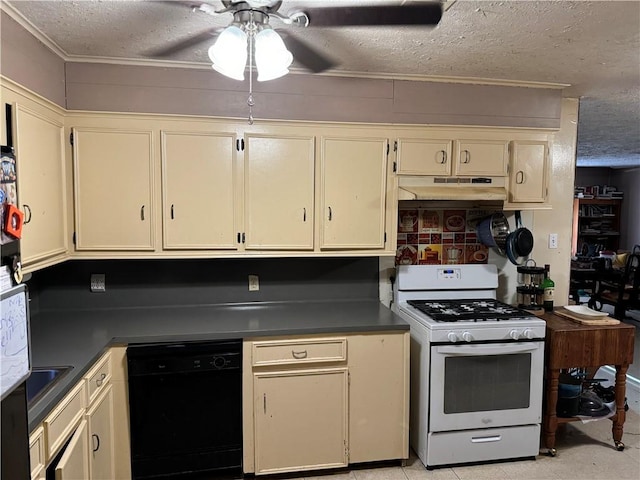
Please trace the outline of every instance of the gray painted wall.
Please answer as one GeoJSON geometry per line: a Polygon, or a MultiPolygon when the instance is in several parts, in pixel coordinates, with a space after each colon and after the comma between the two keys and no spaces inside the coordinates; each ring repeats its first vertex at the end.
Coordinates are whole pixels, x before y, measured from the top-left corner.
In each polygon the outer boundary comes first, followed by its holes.
{"type": "Polygon", "coordinates": [[[296,301],[318,301],[330,299],[353,300],[378,300],[378,257],[360,258],[202,259],[160,260],[93,260],[71,261],[36,272],[28,284],[36,300],[38,311],[61,309],[135,307],[175,305],[204,305],[228,303],[296,301]],[[91,293],[89,287],[91,273],[104,273],[106,277],[106,293],[91,293]],[[259,275],[260,291],[248,292],[248,274],[259,275]]]}
{"type": "Polygon", "coordinates": [[[640,244],[640,168],[634,168],[632,169],[614,169],[611,178],[611,183],[624,192],[624,198],[622,204],[620,249],[625,250],[631,250],[634,245],[640,244]]]}
{"type": "MultiPolygon", "coordinates": [[[[479,125],[513,127],[559,128],[562,91],[551,89],[445,83],[366,78],[355,78],[290,74],[272,82],[254,83],[254,118],[288,120],[457,125],[479,125]]],[[[180,114],[247,118],[248,79],[240,82],[225,78],[212,70],[84,63],[67,63],[67,109],[80,110],[180,114]]]]}
{"type": "Polygon", "coordinates": [[[66,106],[65,89],[65,62],[48,48],[34,37],[8,15],[4,11],[0,11],[0,74],[18,83],[62,107],[66,106]]]}

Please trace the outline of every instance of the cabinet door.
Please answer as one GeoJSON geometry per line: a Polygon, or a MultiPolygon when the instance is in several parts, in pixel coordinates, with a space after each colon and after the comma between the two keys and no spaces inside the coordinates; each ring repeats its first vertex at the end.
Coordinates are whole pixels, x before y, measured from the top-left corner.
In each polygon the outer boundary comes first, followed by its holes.
{"type": "Polygon", "coordinates": [[[347,438],[348,368],[329,368],[325,369],[254,373],[255,458],[255,473],[260,474],[341,467],[347,465],[347,438]]]}
{"type": "Polygon", "coordinates": [[[409,388],[409,332],[401,333],[369,334],[353,335],[349,337],[349,370],[350,374],[349,395],[349,462],[356,463],[408,458],[409,388]]]}
{"type": "Polygon", "coordinates": [[[245,136],[245,215],[246,249],[309,250],[313,249],[314,169],[314,137],[302,136],[266,136],[250,134],[245,136]]]}
{"type": "Polygon", "coordinates": [[[163,224],[163,245],[165,249],[237,249],[235,218],[236,211],[235,190],[236,181],[235,148],[236,135],[232,133],[208,133],[162,132],[163,224]]]}
{"type": "Polygon", "coordinates": [[[321,179],[321,249],[380,249],[384,248],[386,185],[386,168],[388,145],[388,140],[380,138],[324,138],[322,142],[321,179]]]}
{"type": "Polygon", "coordinates": [[[19,197],[21,210],[26,213],[21,242],[22,263],[26,266],[55,256],[64,255],[68,252],[66,210],[67,210],[66,195],[64,141],[64,127],[62,118],[54,115],[46,116],[18,104],[16,108],[16,160],[19,197]]]}
{"type": "Polygon", "coordinates": [[[151,131],[114,130],[84,128],[75,128],[74,134],[75,201],[76,209],[76,250],[154,250],[154,227],[152,199],[153,185],[153,148],[151,131]]]}
{"type": "Polygon", "coordinates": [[[452,156],[452,140],[426,139],[397,139],[397,171],[398,175],[442,175],[446,176],[451,174],[452,156]]]}
{"type": "Polygon", "coordinates": [[[544,202],[546,198],[546,190],[547,162],[548,148],[546,142],[538,141],[513,141],[511,151],[510,196],[510,202],[544,202]]]}
{"type": "Polygon", "coordinates": [[[507,176],[508,142],[500,140],[460,140],[456,142],[457,146],[456,151],[456,160],[454,170],[454,175],[467,176],[507,176]]]}
{"type": "Polygon", "coordinates": [[[89,460],[91,476],[91,480],[110,480],[114,478],[114,467],[113,402],[112,386],[108,385],[106,390],[103,393],[93,404],[87,412],[86,417],[88,425],[90,448],[89,460]]]}
{"type": "Polygon", "coordinates": [[[82,420],[76,430],[68,444],[55,469],[55,480],[70,480],[89,479],[89,464],[87,428],[87,420],[82,420]]]}

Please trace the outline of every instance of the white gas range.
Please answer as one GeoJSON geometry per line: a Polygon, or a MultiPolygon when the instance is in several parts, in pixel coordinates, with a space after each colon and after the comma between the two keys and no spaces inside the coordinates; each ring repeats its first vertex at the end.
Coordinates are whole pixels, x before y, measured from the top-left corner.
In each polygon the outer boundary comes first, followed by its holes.
{"type": "Polygon", "coordinates": [[[411,400],[410,439],[412,447],[427,468],[457,464],[535,457],[539,451],[543,380],[545,321],[527,312],[495,300],[499,273],[494,265],[421,265],[398,267],[394,291],[394,310],[409,323],[411,330],[411,400]]]}

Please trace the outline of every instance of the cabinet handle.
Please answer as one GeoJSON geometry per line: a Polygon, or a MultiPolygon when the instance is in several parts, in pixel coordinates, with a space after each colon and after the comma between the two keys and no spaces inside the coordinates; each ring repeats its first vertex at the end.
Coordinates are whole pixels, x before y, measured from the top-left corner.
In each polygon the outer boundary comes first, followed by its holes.
{"type": "Polygon", "coordinates": [[[516,174],[516,184],[523,184],[524,182],[524,172],[522,171],[518,171],[516,174]]]}
{"type": "Polygon", "coordinates": [[[96,385],[99,387],[103,384],[104,380],[106,377],[106,373],[102,373],[100,377],[101,378],[96,379],[96,385]]]}
{"type": "Polygon", "coordinates": [[[263,394],[263,408],[265,415],[266,413],[266,394],[267,393],[263,394]]]}
{"type": "Polygon", "coordinates": [[[306,208],[303,208],[303,221],[306,222],[306,208]]]}
{"type": "Polygon", "coordinates": [[[32,218],[32,213],[29,205],[27,204],[23,204],[23,206],[26,214],[27,212],[28,214],[27,220],[26,218],[23,223],[26,224],[30,223],[30,222],[32,218]]]}
{"type": "Polygon", "coordinates": [[[141,220],[144,221],[145,219],[144,211],[145,207],[143,204],[141,207],[140,214],[141,220]]]}
{"type": "Polygon", "coordinates": [[[445,164],[447,161],[447,152],[445,150],[441,150],[442,157],[440,162],[438,163],[442,164],[445,164]]]}
{"type": "Polygon", "coordinates": [[[463,150],[464,156],[464,160],[461,160],[461,163],[467,164],[470,163],[470,152],[467,150],[463,150]]]}
{"type": "Polygon", "coordinates": [[[329,211],[328,220],[331,221],[332,219],[332,211],[331,207],[328,207],[328,213],[329,211]]]}
{"type": "Polygon", "coordinates": [[[308,355],[306,350],[298,352],[292,350],[292,356],[296,359],[302,359],[307,358],[307,354],[308,355]]]}
{"type": "Polygon", "coordinates": [[[170,214],[172,221],[174,218],[174,206],[172,203],[171,208],[170,214]]]}
{"type": "Polygon", "coordinates": [[[96,440],[93,442],[95,446],[92,451],[95,452],[96,452],[99,450],[100,446],[100,439],[98,435],[96,434],[92,434],[92,440],[96,440]]]}

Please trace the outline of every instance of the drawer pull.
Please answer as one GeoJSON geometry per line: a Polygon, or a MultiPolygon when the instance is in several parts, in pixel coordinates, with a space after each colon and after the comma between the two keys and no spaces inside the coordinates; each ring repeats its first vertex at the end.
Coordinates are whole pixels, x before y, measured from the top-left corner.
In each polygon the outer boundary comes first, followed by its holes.
{"type": "Polygon", "coordinates": [[[307,350],[302,351],[298,352],[292,350],[292,356],[296,359],[302,359],[307,358],[307,350]]]}
{"type": "Polygon", "coordinates": [[[99,449],[100,445],[100,439],[98,435],[96,434],[92,434],[92,440],[96,440],[93,442],[95,446],[92,451],[96,453],[99,449]]]}
{"type": "Polygon", "coordinates": [[[102,373],[100,377],[101,378],[96,379],[96,384],[98,387],[102,386],[103,383],[105,378],[106,378],[106,373],[102,373]]]}

